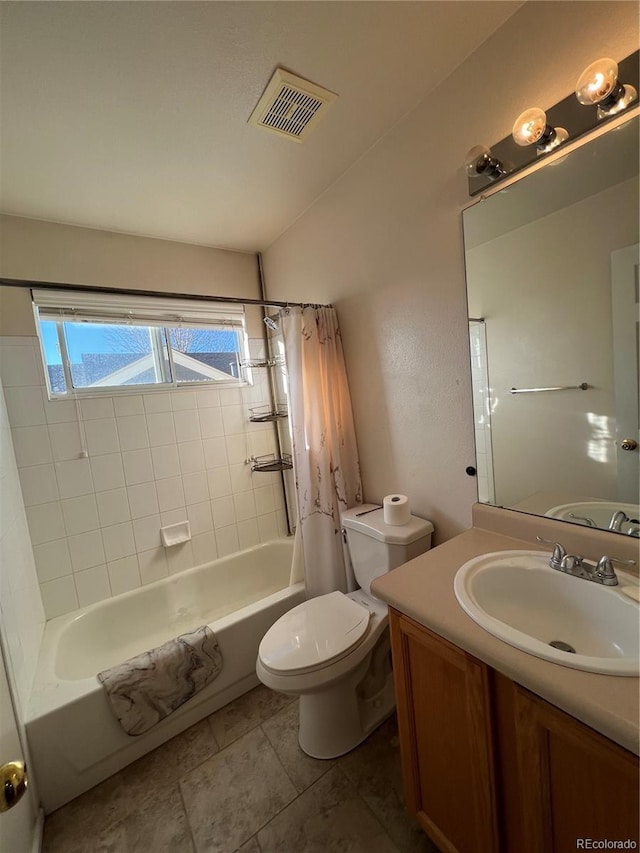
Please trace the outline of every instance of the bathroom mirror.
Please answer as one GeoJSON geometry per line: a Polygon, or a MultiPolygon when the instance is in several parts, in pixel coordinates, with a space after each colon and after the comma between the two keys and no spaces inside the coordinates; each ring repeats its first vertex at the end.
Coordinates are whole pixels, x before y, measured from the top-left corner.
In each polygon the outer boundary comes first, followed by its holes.
{"type": "Polygon", "coordinates": [[[638,293],[639,187],[638,182],[639,132],[637,116],[463,211],[479,500],[494,505],[616,531],[625,535],[639,535],[639,314],[638,293]]]}

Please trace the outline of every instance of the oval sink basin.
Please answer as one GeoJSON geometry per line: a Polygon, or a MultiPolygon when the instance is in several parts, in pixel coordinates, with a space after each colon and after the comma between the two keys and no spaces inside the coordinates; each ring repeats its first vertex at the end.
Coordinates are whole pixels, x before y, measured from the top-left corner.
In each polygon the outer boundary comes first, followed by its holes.
{"type": "Polygon", "coordinates": [[[470,617],[491,634],[525,652],[568,667],[610,675],[636,676],[640,675],[640,608],[638,603],[620,591],[623,586],[638,586],[638,579],[618,571],[619,586],[611,587],[565,574],[548,566],[550,554],[538,551],[514,550],[489,553],[468,561],[456,573],[453,589],[460,604],[470,617]]]}
{"type": "Polygon", "coordinates": [[[632,522],[622,522],[619,532],[626,533],[631,529],[637,528],[637,522],[640,517],[640,507],[636,504],[622,502],[604,501],[582,501],[555,506],[545,512],[545,516],[580,524],[584,526],[594,526],[600,529],[607,529],[614,513],[620,510],[625,513],[632,522]],[[595,524],[590,524],[586,519],[591,521],[595,524]]]}

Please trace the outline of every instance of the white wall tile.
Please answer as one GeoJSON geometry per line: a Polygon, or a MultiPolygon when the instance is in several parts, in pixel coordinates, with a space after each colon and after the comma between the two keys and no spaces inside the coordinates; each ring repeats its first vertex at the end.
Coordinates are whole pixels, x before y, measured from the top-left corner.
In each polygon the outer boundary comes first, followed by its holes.
{"type": "Polygon", "coordinates": [[[122,459],[120,453],[116,453],[90,458],[90,464],[94,486],[96,492],[109,490],[119,488],[125,485],[125,480],[122,459]]]}
{"type": "Polygon", "coordinates": [[[137,552],[143,552],[149,550],[158,548],[161,544],[160,535],[160,527],[161,523],[160,514],[133,520],[133,528],[135,544],[137,552]]]}
{"type": "Polygon", "coordinates": [[[19,468],[47,463],[52,461],[52,452],[49,440],[48,429],[46,425],[19,427],[12,430],[13,443],[16,463],[19,468]]]}
{"type": "Polygon", "coordinates": [[[223,557],[236,552],[240,549],[237,527],[233,524],[219,529],[215,531],[218,556],[223,557]]]}
{"type": "Polygon", "coordinates": [[[102,536],[107,563],[135,554],[136,550],[133,532],[133,528],[131,522],[122,523],[102,528],[102,536]]]}
{"type": "Polygon", "coordinates": [[[222,414],[224,430],[224,435],[244,434],[247,424],[247,413],[243,406],[223,406],[221,410],[222,414]]]}
{"type": "Polygon", "coordinates": [[[169,575],[172,575],[184,570],[190,568],[194,565],[192,547],[191,542],[188,542],[166,549],[167,564],[169,575]]]}
{"type": "Polygon", "coordinates": [[[181,507],[185,505],[184,491],[183,489],[181,477],[175,477],[157,481],[156,485],[159,507],[161,512],[167,511],[181,507]]]}
{"type": "Polygon", "coordinates": [[[196,440],[178,444],[178,451],[181,471],[183,475],[205,470],[202,440],[196,440]]]}
{"type": "Polygon", "coordinates": [[[277,517],[275,513],[271,513],[257,517],[258,526],[261,543],[279,537],[277,517]]]}
{"type": "Polygon", "coordinates": [[[229,495],[232,493],[232,485],[228,466],[211,469],[207,472],[209,494],[210,498],[213,499],[229,495]]]}
{"type": "Polygon", "coordinates": [[[165,552],[163,548],[156,548],[138,554],[138,559],[141,582],[143,586],[169,576],[165,552]]]}
{"type": "Polygon", "coordinates": [[[41,388],[37,386],[33,387],[19,387],[6,388],[4,393],[10,423],[12,427],[31,426],[45,424],[46,420],[41,388]]]}
{"type": "Polygon", "coordinates": [[[170,444],[176,443],[176,434],[174,426],[173,416],[171,412],[160,412],[146,415],[149,442],[152,447],[170,444]]]}
{"type": "Polygon", "coordinates": [[[26,508],[26,513],[32,545],[35,545],[62,538],[66,535],[61,506],[59,502],[52,502],[26,508]]]}
{"type": "Polygon", "coordinates": [[[127,493],[127,489],[121,488],[97,493],[96,498],[99,518],[101,527],[104,527],[124,522],[130,519],[131,515],[127,493]]]}
{"type": "Polygon", "coordinates": [[[108,573],[106,565],[101,565],[89,569],[83,570],[74,574],[74,578],[80,607],[84,607],[111,597],[111,591],[108,573]]]}
{"type": "Polygon", "coordinates": [[[209,500],[210,496],[207,478],[207,474],[203,471],[183,475],[182,479],[186,505],[198,503],[209,500]]]}
{"type": "Polygon", "coordinates": [[[121,417],[144,414],[144,410],[143,399],[141,395],[126,395],[122,396],[115,396],[114,401],[115,413],[117,418],[121,417]]]}
{"type": "Polygon", "coordinates": [[[149,440],[146,423],[146,417],[143,415],[134,415],[118,418],[116,422],[120,447],[122,451],[145,448],[149,446],[149,440]]]}
{"type": "Polygon", "coordinates": [[[147,394],[143,395],[144,409],[146,413],[152,413],[167,412],[171,411],[171,402],[169,394],[166,391],[153,394],[147,394]]]}
{"type": "Polygon", "coordinates": [[[77,422],[50,423],[48,427],[49,436],[53,453],[53,458],[57,461],[64,461],[80,458],[84,448],[81,439],[80,430],[77,422]]]}
{"type": "Polygon", "coordinates": [[[206,469],[212,469],[228,465],[229,461],[227,455],[226,440],[222,437],[203,439],[203,448],[205,460],[205,465],[206,469]]]}
{"type": "Polygon", "coordinates": [[[101,533],[99,530],[92,531],[69,537],[68,542],[72,565],[74,572],[105,563],[105,555],[101,533]]]}
{"type": "Polygon", "coordinates": [[[179,411],[197,408],[196,407],[196,395],[195,391],[182,389],[171,393],[171,402],[173,411],[179,411]]]}
{"type": "Polygon", "coordinates": [[[200,438],[200,426],[198,414],[195,410],[175,411],[172,419],[174,419],[176,439],[178,443],[193,441],[200,438]]]}
{"type": "Polygon", "coordinates": [[[65,538],[38,545],[33,547],[33,551],[38,578],[40,582],[46,582],[72,573],[72,568],[67,539],[65,538]]]}
{"type": "Polygon", "coordinates": [[[58,484],[53,463],[19,469],[19,473],[23,498],[25,506],[30,506],[55,501],[59,498],[58,484]]]}
{"type": "Polygon", "coordinates": [[[128,556],[107,563],[111,589],[114,596],[137,588],[141,586],[137,556],[128,556]]]}
{"type": "Polygon", "coordinates": [[[150,450],[146,449],[131,451],[125,451],[122,455],[125,479],[127,486],[134,485],[145,482],[151,482],[154,478],[150,450]]]}
{"type": "Polygon", "coordinates": [[[151,482],[131,486],[127,488],[131,517],[134,519],[158,514],[159,510],[155,483],[151,482]]]}
{"type": "Polygon", "coordinates": [[[231,497],[224,497],[216,499],[211,502],[212,508],[214,527],[216,531],[221,528],[231,525],[235,525],[236,520],[233,502],[231,497]]]}
{"type": "Polygon", "coordinates": [[[84,458],[55,463],[55,471],[61,498],[65,499],[93,493],[94,487],[90,463],[88,459],[84,458]]]}
{"type": "Polygon", "coordinates": [[[151,451],[153,467],[153,472],[156,480],[172,477],[180,475],[180,465],[177,445],[173,444],[157,447],[153,447],[151,451]]]}
{"type": "Polygon", "coordinates": [[[110,419],[114,417],[114,407],[112,397],[97,397],[84,399],[80,400],[80,411],[82,420],[105,419],[110,419]]]}
{"type": "Polygon", "coordinates": [[[236,521],[243,521],[256,516],[256,508],[253,491],[236,493],[233,497],[233,501],[235,509],[236,521]]]}
{"type": "Polygon", "coordinates": [[[220,405],[223,406],[240,405],[242,402],[242,394],[240,389],[229,388],[219,390],[220,405]]]}
{"type": "Polygon", "coordinates": [[[95,456],[117,452],[120,450],[115,418],[101,418],[84,422],[84,427],[88,450],[90,456],[95,456]]]}
{"type": "Polygon", "coordinates": [[[193,555],[194,567],[205,564],[216,559],[218,555],[214,532],[208,532],[193,537],[191,542],[193,555]]]}
{"type": "Polygon", "coordinates": [[[185,506],[163,512],[160,514],[162,527],[168,526],[188,521],[187,516],[187,510],[185,506]]]}
{"type": "MultiPolygon", "coordinates": [[[[229,470],[231,489],[233,493],[249,490],[253,488],[253,475],[250,465],[243,461],[243,462],[229,466],[229,470]]],[[[211,497],[215,497],[212,493],[211,497]]]]}
{"type": "Polygon", "coordinates": [[[198,389],[196,392],[196,402],[199,409],[211,408],[220,406],[220,400],[219,391],[211,389],[198,389]]]}
{"type": "Polygon", "coordinates": [[[78,418],[78,412],[75,400],[56,400],[48,401],[43,394],[46,423],[52,424],[56,423],[77,422],[78,418]]]}
{"type": "Polygon", "coordinates": [[[11,345],[3,343],[0,349],[0,374],[2,378],[2,383],[5,389],[15,386],[36,386],[41,385],[41,374],[36,359],[36,354],[32,346],[11,345]]]}
{"type": "Polygon", "coordinates": [[[198,411],[198,415],[201,433],[202,438],[210,438],[224,435],[224,428],[221,408],[205,408],[198,411]]]}
{"type": "Polygon", "coordinates": [[[239,545],[240,549],[246,549],[254,546],[260,544],[260,540],[257,519],[253,518],[243,521],[239,521],[237,525],[239,545]]]}
{"type": "Polygon", "coordinates": [[[70,536],[98,529],[100,525],[97,510],[96,500],[94,495],[87,495],[61,501],[62,505],[65,527],[68,535],[70,536]]]}
{"type": "MultiPolygon", "coordinates": [[[[228,465],[243,463],[251,454],[250,447],[247,446],[247,439],[244,433],[235,435],[226,436],[225,442],[227,451],[228,465]]],[[[207,467],[217,467],[214,465],[207,465],[207,467]]],[[[215,439],[211,439],[213,442],[215,439]]]]}
{"type": "Polygon", "coordinates": [[[211,509],[210,501],[200,503],[191,505],[187,507],[187,515],[190,525],[192,536],[199,535],[203,533],[210,532],[213,528],[211,509]]]}
{"type": "Polygon", "coordinates": [[[40,586],[44,611],[47,619],[52,619],[56,617],[73,611],[78,608],[78,600],[74,580],[72,574],[67,576],[43,583],[40,586]]]}
{"type": "Polygon", "coordinates": [[[259,488],[256,488],[253,492],[255,503],[256,515],[262,515],[270,512],[274,512],[276,508],[274,500],[273,489],[271,485],[259,488]]]}

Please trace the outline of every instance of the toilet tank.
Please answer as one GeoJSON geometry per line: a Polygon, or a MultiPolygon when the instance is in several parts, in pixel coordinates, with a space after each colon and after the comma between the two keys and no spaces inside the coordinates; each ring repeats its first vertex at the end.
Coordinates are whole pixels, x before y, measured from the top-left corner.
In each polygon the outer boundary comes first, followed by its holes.
{"type": "Polygon", "coordinates": [[[432,523],[412,515],[406,525],[387,525],[384,521],[382,508],[376,509],[375,505],[364,504],[348,509],[342,514],[341,518],[355,577],[358,584],[367,594],[371,594],[370,585],[374,579],[430,549],[432,533],[434,529],[432,523]]]}

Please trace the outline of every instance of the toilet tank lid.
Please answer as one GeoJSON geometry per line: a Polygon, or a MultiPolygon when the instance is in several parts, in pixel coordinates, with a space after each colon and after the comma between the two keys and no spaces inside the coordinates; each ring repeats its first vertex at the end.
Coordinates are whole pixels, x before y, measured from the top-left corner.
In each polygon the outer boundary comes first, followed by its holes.
{"type": "Polygon", "coordinates": [[[342,513],[341,520],[344,527],[372,537],[377,540],[390,544],[408,545],[433,533],[434,528],[431,522],[412,515],[408,523],[404,525],[389,525],[384,522],[383,508],[376,509],[376,504],[363,504],[348,509],[342,513]],[[367,513],[359,516],[359,513],[367,513]]]}

